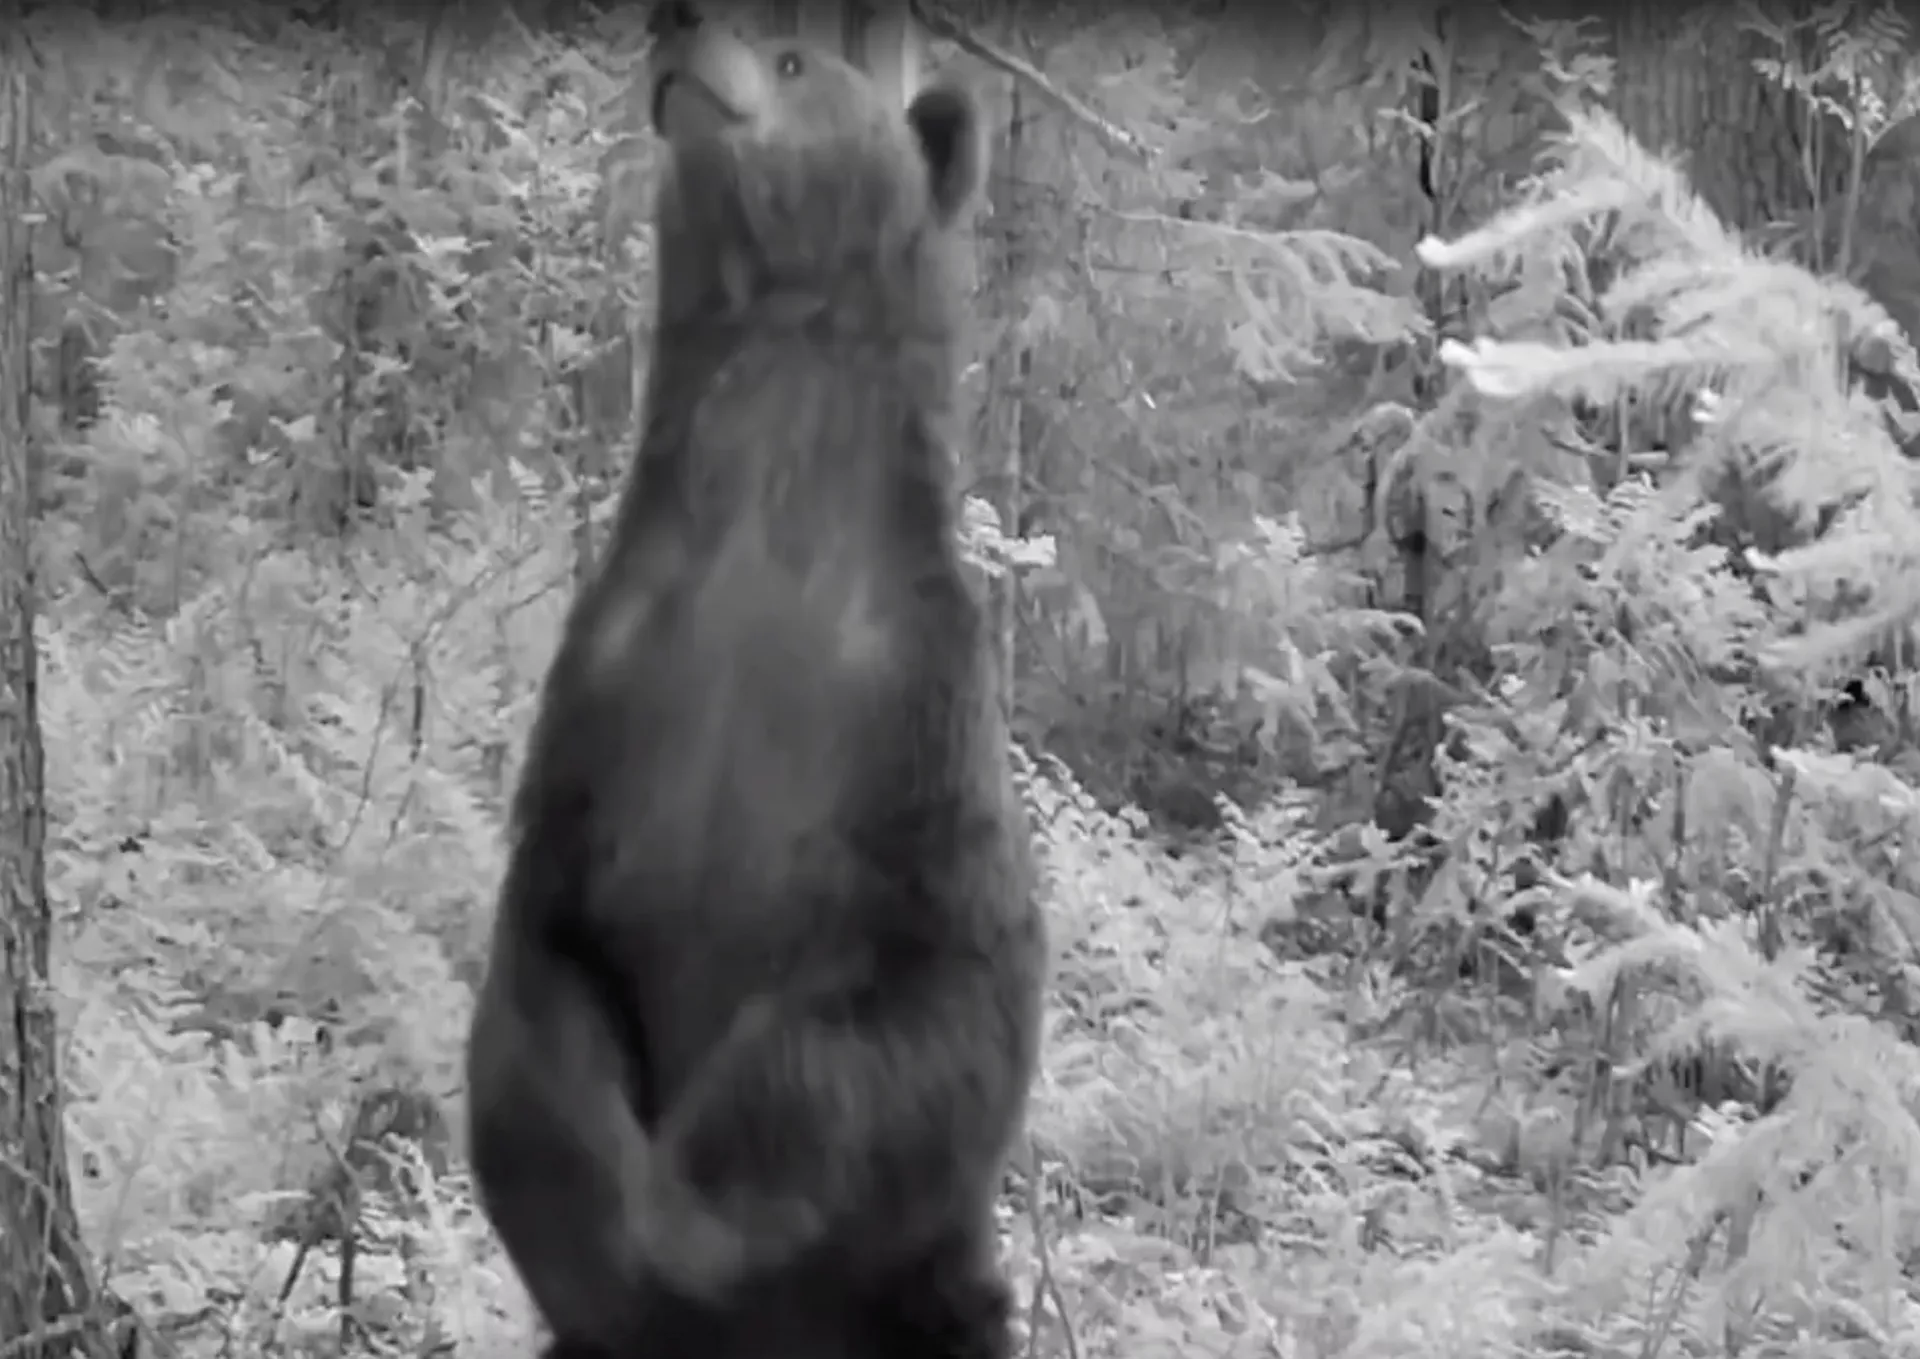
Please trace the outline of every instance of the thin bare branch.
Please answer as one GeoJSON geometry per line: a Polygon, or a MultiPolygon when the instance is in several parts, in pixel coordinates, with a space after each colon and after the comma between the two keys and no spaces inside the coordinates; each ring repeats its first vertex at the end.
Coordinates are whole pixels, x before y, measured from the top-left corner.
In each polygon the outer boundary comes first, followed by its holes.
{"type": "Polygon", "coordinates": [[[1155,156],[1141,139],[1053,81],[1031,63],[976,34],[966,24],[930,0],[908,0],[914,16],[929,34],[950,40],[975,57],[1021,81],[1086,128],[1110,148],[1142,162],[1151,162],[1155,156]]]}

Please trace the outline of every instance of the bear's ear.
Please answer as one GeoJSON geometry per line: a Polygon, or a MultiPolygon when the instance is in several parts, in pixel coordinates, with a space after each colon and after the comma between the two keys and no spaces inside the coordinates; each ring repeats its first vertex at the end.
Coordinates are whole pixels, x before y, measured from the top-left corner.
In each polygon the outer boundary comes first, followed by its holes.
{"type": "Polygon", "coordinates": [[[907,119],[916,135],[927,169],[932,207],[940,225],[951,225],[970,207],[984,186],[987,154],[977,102],[966,88],[950,83],[939,83],[918,93],[907,110],[907,119]]]}

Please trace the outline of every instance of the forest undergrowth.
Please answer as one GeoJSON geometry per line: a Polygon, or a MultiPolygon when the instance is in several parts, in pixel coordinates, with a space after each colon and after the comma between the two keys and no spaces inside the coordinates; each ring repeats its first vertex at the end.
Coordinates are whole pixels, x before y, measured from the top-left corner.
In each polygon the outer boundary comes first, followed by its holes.
{"type": "MultiPolygon", "coordinates": [[[[267,554],[242,583],[211,587],[166,628],[142,628],[68,601],[43,622],[43,716],[49,753],[50,893],[58,905],[70,1149],[84,1229],[111,1286],[197,1351],[219,1332],[244,1353],[267,1341],[326,1343],[340,1326],[340,1243],[310,1223],[334,1156],[365,1175],[352,1308],[357,1326],[391,1337],[424,1327],[470,1354],[525,1354],[531,1332],[523,1298],[476,1209],[445,1126],[361,1148],[351,1126],[369,1091],[425,1095],[458,1124],[459,1052],[501,857],[500,801],[570,568],[563,554],[525,547],[508,516],[437,561],[325,568],[304,553],[267,554]]],[[[1276,1343],[1332,1352],[1397,1347],[1437,1326],[1487,1341],[1486,1286],[1519,1289],[1527,1243],[1496,1209],[1503,1194],[1459,1161],[1476,1127],[1451,1060],[1417,1072],[1352,1033],[1381,1003],[1367,982],[1339,986],[1319,965],[1279,962],[1258,941],[1260,922],[1299,888],[1312,846],[1294,811],[1227,860],[1176,861],[1154,847],[1140,820],[1103,813],[1056,761],[1020,761],[1041,843],[1059,965],[1030,1152],[1009,1182],[1007,1244],[1047,1349],[1085,1353],[1228,1352],[1276,1343]],[[1451,1319],[1414,1300],[1441,1268],[1476,1278],[1451,1319]]],[[[1501,1329],[1523,1327],[1526,1307],[1511,1299],[1501,1329]]]]}
{"type": "MultiPolygon", "coordinates": [[[[1910,1325],[1901,1271],[1912,1222],[1914,1054],[1889,1028],[1817,1005],[1805,950],[1764,961],[1752,919],[1675,918],[1654,879],[1540,878],[1540,919],[1580,918],[1586,943],[1557,958],[1425,976],[1387,946],[1288,952],[1275,925],[1365,928],[1342,904],[1326,919],[1328,842],[1298,794],[1246,814],[1228,805],[1219,844],[1169,855],[1137,814],[1104,812],[1057,761],[1022,750],[1021,767],[1043,854],[1059,962],[1029,1150],[1009,1178],[1006,1245],[1043,1353],[1424,1355],[1714,1345],[1743,1323],[1783,1350],[1808,1329],[1858,1331],[1863,1353],[1910,1325]],[[1615,1156],[1646,1129],[1644,1073],[1724,1044],[1793,1068],[1792,1092],[1759,1118],[1748,1090],[1679,1106],[1670,1120],[1695,1142],[1687,1158],[1615,1156]]],[[[476,510],[450,538],[415,508],[334,565],[305,550],[261,551],[244,575],[210,583],[166,624],[135,623],[78,589],[56,597],[43,624],[43,715],[49,752],[50,892],[58,905],[70,1147],[88,1240],[112,1286],[196,1353],[331,1346],[347,1300],[355,1350],[444,1339],[471,1354],[525,1354],[532,1323],[472,1201],[457,1149],[459,1048],[499,866],[502,800],[573,565],[546,505],[476,510]],[[346,1217],[356,1258],[343,1286],[339,1165],[363,1188],[346,1217]]],[[[1514,792],[1515,751],[1474,769],[1489,737],[1462,726],[1469,742],[1440,809],[1483,854],[1505,833],[1486,799],[1514,792]]],[[[1415,914],[1423,939],[1460,914],[1441,877],[1415,914]]]]}

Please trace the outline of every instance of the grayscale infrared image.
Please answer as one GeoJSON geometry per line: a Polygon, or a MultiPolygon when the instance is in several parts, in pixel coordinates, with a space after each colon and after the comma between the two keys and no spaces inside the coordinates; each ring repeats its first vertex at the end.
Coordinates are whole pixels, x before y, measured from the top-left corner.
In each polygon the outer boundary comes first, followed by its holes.
{"type": "Polygon", "coordinates": [[[1397,0],[1018,6],[974,0],[297,0],[295,4],[0,0],[0,1359],[1882,1359],[1920,1353],[1920,808],[1920,19],[1883,2],[1472,6],[1397,0]]]}

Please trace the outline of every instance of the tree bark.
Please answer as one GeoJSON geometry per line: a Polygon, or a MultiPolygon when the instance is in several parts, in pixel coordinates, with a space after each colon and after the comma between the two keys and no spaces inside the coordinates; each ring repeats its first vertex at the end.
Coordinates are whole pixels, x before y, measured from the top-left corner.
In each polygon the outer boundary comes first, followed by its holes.
{"type": "Polygon", "coordinates": [[[1830,198],[1840,189],[1845,147],[1834,143],[1825,119],[1808,119],[1805,108],[1752,68],[1753,58],[1780,56],[1755,34],[1744,32],[1727,15],[1641,2],[1613,12],[1612,34],[1616,64],[1615,104],[1626,127],[1653,150],[1678,154],[1695,190],[1728,223],[1744,231],[1803,218],[1809,208],[1830,198]]]}
{"type": "MultiPolygon", "coordinates": [[[[1031,285],[1033,242],[1028,232],[1033,218],[1027,185],[1032,171],[1027,138],[1030,113],[1023,88],[1015,81],[1008,89],[1005,126],[995,143],[990,169],[988,226],[979,236],[982,313],[993,320],[987,328],[993,339],[982,356],[986,379],[977,418],[976,456],[970,468],[975,489],[985,488],[1000,517],[1002,531],[1011,537],[1023,531],[1022,489],[1036,431],[1030,416],[1033,352],[1024,327],[1013,322],[1026,310],[1026,289],[1031,285]]],[[[1020,576],[1009,570],[989,582],[1001,699],[1012,719],[1019,671],[1017,655],[1020,576]]]]}
{"type": "Polygon", "coordinates": [[[115,1348],[94,1318],[96,1295],[79,1235],[66,1165],[55,1022],[49,975],[51,922],[44,867],[44,760],[37,712],[31,529],[36,500],[28,438],[30,260],[27,174],[31,132],[28,59],[17,0],[0,0],[0,1349],[11,1359],[111,1355],[115,1348]]]}

